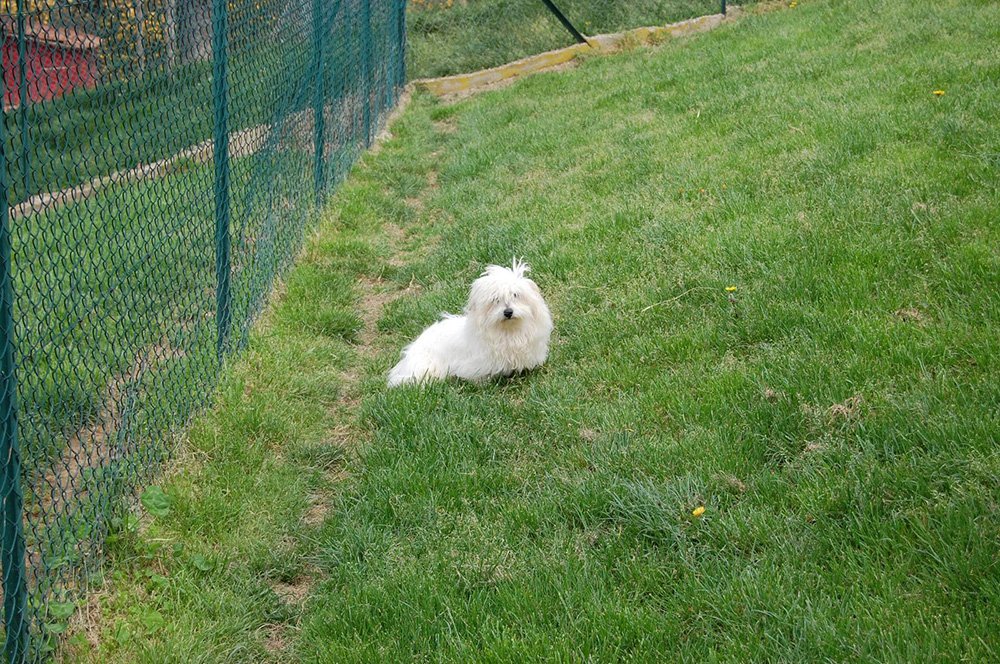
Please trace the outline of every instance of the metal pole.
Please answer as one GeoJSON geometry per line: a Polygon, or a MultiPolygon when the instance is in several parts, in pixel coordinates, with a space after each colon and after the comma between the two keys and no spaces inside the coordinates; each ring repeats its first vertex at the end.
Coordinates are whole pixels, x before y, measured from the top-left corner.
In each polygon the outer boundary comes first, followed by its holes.
{"type": "Polygon", "coordinates": [[[314,151],[315,155],[314,178],[314,186],[315,198],[317,205],[322,204],[325,186],[324,172],[325,128],[324,99],[325,95],[324,56],[328,40],[324,38],[326,22],[323,17],[322,12],[324,4],[322,0],[313,0],[312,7],[313,35],[313,65],[314,87],[313,113],[314,119],[314,151]]]}
{"type": "Polygon", "coordinates": [[[576,29],[576,28],[563,13],[554,3],[552,0],[542,0],[546,6],[556,17],[565,28],[571,33],[578,43],[587,44],[588,42],[585,36],[576,29]]]}
{"type": "Polygon", "coordinates": [[[395,71],[393,65],[392,55],[395,47],[396,38],[395,34],[396,24],[393,8],[395,3],[380,4],[379,21],[380,28],[379,57],[380,82],[383,89],[383,110],[387,114],[394,106],[395,71]]]}
{"type": "MultiPolygon", "coordinates": [[[[27,658],[28,635],[28,621],[26,615],[27,582],[23,528],[23,497],[20,485],[21,472],[17,412],[17,389],[14,352],[14,332],[10,221],[6,118],[0,115],[0,346],[0,457],[0,499],[2,503],[2,544],[0,548],[2,559],[2,585],[4,601],[5,652],[7,661],[12,664],[23,661],[27,658]]],[[[0,76],[0,100],[5,96],[4,77],[0,76]]]]}
{"type": "Polygon", "coordinates": [[[724,17],[727,13],[727,4],[726,0],[721,0],[721,13],[724,17]]]}
{"type": "Polygon", "coordinates": [[[397,59],[398,66],[397,77],[397,89],[396,94],[398,99],[399,92],[406,84],[406,0],[397,0],[397,22],[398,36],[397,46],[398,50],[397,59]]]}
{"type": "Polygon", "coordinates": [[[371,0],[363,0],[363,28],[361,32],[361,37],[364,42],[364,64],[365,88],[363,98],[364,102],[365,142],[365,147],[371,146],[375,135],[371,110],[373,97],[372,90],[374,82],[374,74],[372,70],[374,56],[372,47],[373,37],[371,22],[371,0]]]}
{"type": "Polygon", "coordinates": [[[227,0],[213,0],[213,75],[214,131],[216,254],[217,353],[220,363],[224,356],[230,331],[231,304],[230,281],[230,258],[231,248],[230,225],[230,184],[228,112],[228,15],[227,0]]]}
{"type": "MultiPolygon", "coordinates": [[[[350,141],[352,148],[356,147],[360,134],[360,124],[365,120],[355,105],[361,94],[357,92],[359,84],[361,67],[352,67],[355,54],[354,47],[359,47],[360,41],[360,29],[358,15],[358,4],[360,0],[348,0],[346,4],[345,17],[347,36],[349,62],[341,60],[339,64],[345,82],[342,86],[341,94],[345,97],[345,103],[350,99],[350,141]]],[[[363,60],[363,52],[359,49],[356,55],[363,60]]]]}
{"type": "Polygon", "coordinates": [[[18,80],[19,110],[18,114],[21,138],[21,148],[20,163],[23,188],[23,197],[26,201],[32,195],[32,181],[29,164],[30,150],[30,138],[27,117],[27,108],[29,101],[29,93],[27,75],[26,20],[24,6],[24,0],[17,0],[16,10],[17,14],[16,22],[18,46],[18,80]]]}

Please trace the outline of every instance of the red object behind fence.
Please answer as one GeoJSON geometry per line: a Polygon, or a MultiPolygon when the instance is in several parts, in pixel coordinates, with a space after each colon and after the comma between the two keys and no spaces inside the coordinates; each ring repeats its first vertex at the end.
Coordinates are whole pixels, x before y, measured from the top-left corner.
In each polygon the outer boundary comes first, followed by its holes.
{"type": "MultiPolygon", "coordinates": [[[[25,25],[25,79],[27,86],[27,102],[32,103],[58,98],[76,89],[96,86],[98,76],[98,61],[101,43],[100,38],[76,30],[56,28],[28,21],[25,25]]],[[[20,74],[17,24],[13,17],[0,17],[0,35],[3,39],[2,53],[4,92],[3,103],[4,109],[20,104],[20,74]]]]}

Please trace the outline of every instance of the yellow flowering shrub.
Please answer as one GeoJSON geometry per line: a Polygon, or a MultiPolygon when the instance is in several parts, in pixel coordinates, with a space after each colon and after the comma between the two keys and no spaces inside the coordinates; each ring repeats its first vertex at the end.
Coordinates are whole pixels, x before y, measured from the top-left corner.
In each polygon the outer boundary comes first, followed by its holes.
{"type": "MultiPolygon", "coordinates": [[[[177,50],[181,47],[178,34],[180,17],[169,14],[172,3],[168,0],[104,0],[104,7],[100,14],[102,35],[104,39],[102,62],[104,71],[113,77],[127,77],[151,70],[168,69],[184,59],[177,50]]],[[[282,0],[227,0],[230,33],[238,40],[257,39],[275,27],[282,18],[282,0]]],[[[210,43],[206,43],[201,50],[210,54],[210,43]]],[[[210,34],[200,38],[210,40],[210,34]]]]}
{"type": "MultiPolygon", "coordinates": [[[[28,15],[33,19],[48,23],[50,18],[50,11],[56,5],[56,0],[23,0],[23,6],[28,15]]],[[[14,15],[17,11],[18,0],[0,0],[0,14],[9,14],[14,15]]]]}

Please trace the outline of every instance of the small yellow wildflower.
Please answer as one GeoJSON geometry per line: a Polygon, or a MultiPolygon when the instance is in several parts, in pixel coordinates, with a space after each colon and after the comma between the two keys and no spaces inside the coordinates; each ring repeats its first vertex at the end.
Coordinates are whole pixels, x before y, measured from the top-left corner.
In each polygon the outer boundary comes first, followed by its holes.
{"type": "Polygon", "coordinates": [[[789,5],[789,8],[793,9],[796,8],[798,3],[797,0],[792,0],[789,5]]]}
{"type": "Polygon", "coordinates": [[[692,516],[696,517],[701,517],[704,513],[706,508],[703,506],[699,506],[692,511],[692,516]]]}
{"type": "Polygon", "coordinates": [[[738,287],[734,286],[727,286],[725,289],[726,291],[731,293],[736,291],[738,287]]]}
{"type": "Polygon", "coordinates": [[[942,90],[934,90],[932,94],[939,97],[944,95],[946,91],[942,90]]]}

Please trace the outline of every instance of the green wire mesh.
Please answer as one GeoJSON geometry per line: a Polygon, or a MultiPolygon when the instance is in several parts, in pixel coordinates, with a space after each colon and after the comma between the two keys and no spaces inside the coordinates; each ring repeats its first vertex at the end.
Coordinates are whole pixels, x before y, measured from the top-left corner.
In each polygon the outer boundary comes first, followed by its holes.
{"type": "MultiPolygon", "coordinates": [[[[273,284],[294,257],[315,211],[369,144],[398,100],[406,79],[471,71],[573,43],[574,38],[540,0],[170,0],[0,0],[3,114],[0,132],[0,481],[5,648],[9,662],[42,659],[52,650],[89,578],[99,570],[102,545],[129,517],[136,492],[162,468],[175,439],[211,394],[225,358],[243,346],[273,284]]],[[[719,12],[717,0],[554,0],[579,31],[591,35],[719,12]]]]}
{"type": "Polygon", "coordinates": [[[134,491],[160,469],[175,437],[212,392],[223,358],[242,346],[271,286],[293,258],[316,207],[373,139],[404,86],[404,0],[4,0],[0,3],[3,56],[2,188],[3,350],[4,495],[3,560],[7,649],[14,660],[41,658],[63,628],[77,590],[97,568],[102,542],[126,516],[134,491]]]}

